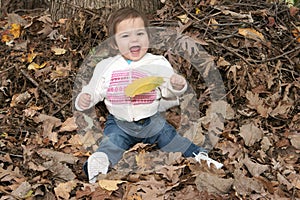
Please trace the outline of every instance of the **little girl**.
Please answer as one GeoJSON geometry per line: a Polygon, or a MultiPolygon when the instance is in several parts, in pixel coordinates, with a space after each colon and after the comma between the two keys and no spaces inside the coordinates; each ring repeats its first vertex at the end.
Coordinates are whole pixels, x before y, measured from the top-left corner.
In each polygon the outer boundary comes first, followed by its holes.
{"type": "Polygon", "coordinates": [[[108,21],[109,29],[109,35],[113,40],[113,48],[117,49],[119,54],[105,59],[97,64],[92,77],[88,85],[84,86],[82,90],[76,99],[75,104],[76,109],[80,111],[88,109],[95,105],[100,101],[104,101],[109,113],[104,130],[104,135],[96,152],[90,156],[84,166],[84,170],[88,177],[90,183],[95,183],[99,173],[106,174],[110,166],[114,166],[121,159],[124,152],[139,142],[154,144],[162,150],[168,152],[180,152],[186,157],[190,157],[195,156],[196,160],[205,160],[214,163],[217,168],[221,168],[222,164],[209,158],[205,150],[178,134],[173,126],[172,126],[161,116],[160,111],[179,104],[178,97],[186,91],[187,87],[187,83],[184,77],[175,73],[170,63],[163,56],[147,53],[149,47],[148,22],[145,16],[133,8],[122,8],[113,13],[108,21]],[[163,84],[151,91],[131,97],[126,96],[124,92],[125,88],[134,80],[150,76],[157,76],[164,77],[165,81],[163,84]]]}

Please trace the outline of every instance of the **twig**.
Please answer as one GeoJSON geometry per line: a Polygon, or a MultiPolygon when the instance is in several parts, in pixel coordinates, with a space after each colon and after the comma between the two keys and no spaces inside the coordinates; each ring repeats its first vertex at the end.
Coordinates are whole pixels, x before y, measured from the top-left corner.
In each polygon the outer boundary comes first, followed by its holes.
{"type": "Polygon", "coordinates": [[[208,18],[213,17],[211,16],[215,16],[221,14],[221,12],[218,12],[212,15],[207,15],[207,16],[202,18],[201,20],[195,16],[186,9],[181,2],[181,0],[179,0],[179,4],[182,9],[189,15],[194,19],[199,22],[201,22],[207,19],[208,18]]]}
{"type": "Polygon", "coordinates": [[[16,66],[12,66],[4,70],[0,71],[0,75],[1,74],[5,72],[8,71],[16,66]]]}
{"type": "Polygon", "coordinates": [[[51,116],[52,116],[58,113],[59,112],[66,106],[71,102],[72,102],[73,98],[72,98],[64,104],[55,111],[52,113],[51,112],[51,116]]]}
{"type": "Polygon", "coordinates": [[[38,82],[34,80],[27,72],[22,69],[21,68],[21,73],[30,81],[44,93],[57,107],[60,107],[58,102],[56,102],[52,96],[44,89],[40,87],[41,86],[37,83],[38,82]]]}
{"type": "Polygon", "coordinates": [[[285,52],[280,55],[267,59],[260,61],[256,60],[258,61],[255,60],[255,62],[262,63],[262,62],[266,62],[278,59],[278,58],[283,57],[300,49],[300,46],[297,47],[289,51],[285,52]]]}
{"type": "Polygon", "coordinates": [[[0,151],[1,154],[7,154],[7,153],[11,156],[14,157],[23,158],[23,156],[21,155],[12,154],[7,152],[2,151],[0,151]]]}
{"type": "Polygon", "coordinates": [[[230,48],[221,43],[218,43],[212,40],[207,41],[210,42],[217,46],[220,46],[234,54],[240,58],[246,63],[250,66],[252,66],[252,64],[245,58],[241,55],[230,48]]]}

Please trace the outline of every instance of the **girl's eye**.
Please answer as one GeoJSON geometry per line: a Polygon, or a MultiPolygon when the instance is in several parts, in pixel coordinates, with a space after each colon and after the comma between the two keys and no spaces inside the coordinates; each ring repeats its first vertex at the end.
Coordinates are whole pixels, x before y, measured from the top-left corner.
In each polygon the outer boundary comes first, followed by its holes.
{"type": "Polygon", "coordinates": [[[129,36],[126,34],[120,36],[123,38],[127,38],[129,36]]]}
{"type": "Polygon", "coordinates": [[[140,36],[145,35],[145,32],[139,32],[136,34],[140,36]]]}

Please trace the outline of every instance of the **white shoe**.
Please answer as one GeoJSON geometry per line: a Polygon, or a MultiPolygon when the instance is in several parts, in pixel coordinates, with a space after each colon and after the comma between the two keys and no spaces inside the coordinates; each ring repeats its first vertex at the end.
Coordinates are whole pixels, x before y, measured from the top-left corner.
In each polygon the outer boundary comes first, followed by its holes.
{"type": "Polygon", "coordinates": [[[105,153],[101,152],[95,152],[88,158],[87,163],[87,169],[88,173],[89,183],[95,183],[97,179],[98,173],[107,174],[109,165],[109,161],[107,156],[105,153]]]}
{"type": "Polygon", "coordinates": [[[208,166],[210,167],[210,164],[213,163],[217,169],[218,169],[222,168],[223,164],[216,161],[208,157],[208,154],[204,152],[200,152],[197,154],[193,153],[195,156],[196,161],[200,162],[201,164],[201,160],[203,160],[207,161],[208,166]]]}

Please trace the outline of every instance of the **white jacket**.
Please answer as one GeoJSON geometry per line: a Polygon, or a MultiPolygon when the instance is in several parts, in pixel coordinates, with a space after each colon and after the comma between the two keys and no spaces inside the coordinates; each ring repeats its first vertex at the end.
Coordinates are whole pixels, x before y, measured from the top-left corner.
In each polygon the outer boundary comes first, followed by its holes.
{"type": "Polygon", "coordinates": [[[187,85],[180,91],[173,89],[170,83],[170,77],[175,73],[171,65],[165,57],[147,53],[143,58],[138,61],[132,61],[129,63],[120,55],[108,58],[103,60],[97,64],[89,84],[83,87],[81,92],[77,97],[75,101],[75,106],[77,110],[82,111],[82,110],[78,105],[78,97],[83,93],[87,93],[91,95],[92,102],[89,107],[90,108],[100,101],[104,101],[109,112],[117,118],[117,119],[129,121],[136,121],[153,115],[159,111],[164,111],[171,107],[179,104],[178,97],[186,91],[187,85]],[[153,91],[130,98],[124,95],[124,88],[134,80],[140,78],[147,76],[159,76],[164,77],[165,82],[158,88],[153,91]]]}

